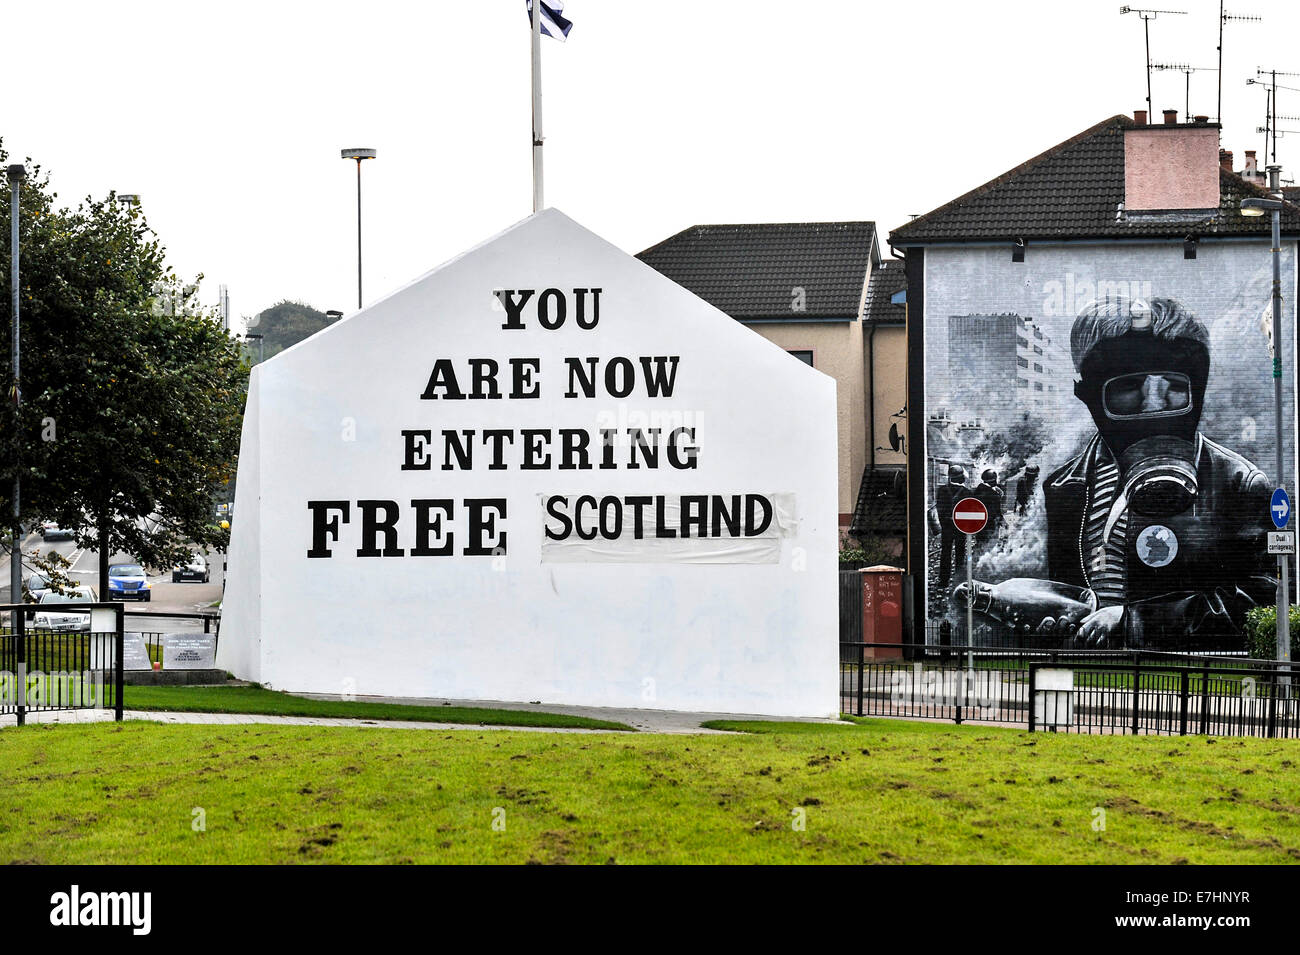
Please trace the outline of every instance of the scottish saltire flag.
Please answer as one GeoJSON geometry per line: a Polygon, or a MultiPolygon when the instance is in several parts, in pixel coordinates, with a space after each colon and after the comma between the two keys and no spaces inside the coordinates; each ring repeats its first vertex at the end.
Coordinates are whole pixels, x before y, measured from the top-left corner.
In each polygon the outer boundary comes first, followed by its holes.
{"type": "MultiPolygon", "coordinates": [[[[541,32],[558,40],[564,42],[573,24],[562,16],[563,0],[551,0],[551,2],[541,2],[541,32]]],[[[533,4],[532,0],[525,0],[531,27],[533,4]]]]}

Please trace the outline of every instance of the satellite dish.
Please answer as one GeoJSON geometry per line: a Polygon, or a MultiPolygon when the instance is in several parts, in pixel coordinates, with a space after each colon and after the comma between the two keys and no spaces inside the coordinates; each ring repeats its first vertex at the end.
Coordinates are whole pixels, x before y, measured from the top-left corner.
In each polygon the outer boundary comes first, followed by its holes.
{"type": "Polygon", "coordinates": [[[891,450],[897,453],[901,453],[904,447],[905,439],[900,435],[897,423],[896,422],[891,425],[888,435],[888,438],[891,450]]]}

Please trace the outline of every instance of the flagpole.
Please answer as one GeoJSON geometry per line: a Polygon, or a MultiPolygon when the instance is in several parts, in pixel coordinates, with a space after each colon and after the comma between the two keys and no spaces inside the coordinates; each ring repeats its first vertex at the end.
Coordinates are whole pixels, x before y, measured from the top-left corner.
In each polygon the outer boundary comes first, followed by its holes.
{"type": "Polygon", "coordinates": [[[532,70],[532,149],[533,171],[533,213],[540,212],[544,206],[543,179],[543,146],[541,92],[541,11],[540,0],[532,0],[531,66],[532,70]]]}

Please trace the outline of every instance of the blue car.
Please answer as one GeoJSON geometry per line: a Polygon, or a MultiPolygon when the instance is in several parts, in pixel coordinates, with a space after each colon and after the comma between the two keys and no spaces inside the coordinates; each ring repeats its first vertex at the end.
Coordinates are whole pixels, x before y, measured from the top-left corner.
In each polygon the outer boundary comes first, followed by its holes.
{"type": "Polygon", "coordinates": [[[136,564],[111,565],[108,572],[108,600],[141,600],[147,602],[151,600],[151,586],[142,567],[136,564]]]}

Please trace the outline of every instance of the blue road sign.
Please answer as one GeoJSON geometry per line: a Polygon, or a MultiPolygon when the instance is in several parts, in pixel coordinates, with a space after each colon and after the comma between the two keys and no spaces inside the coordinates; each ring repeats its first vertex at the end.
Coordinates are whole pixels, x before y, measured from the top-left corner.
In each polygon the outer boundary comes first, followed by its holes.
{"type": "Polygon", "coordinates": [[[1270,515],[1276,527],[1280,530],[1287,527],[1291,508],[1289,497],[1285,489],[1279,487],[1273,492],[1270,507],[1270,515]]]}

